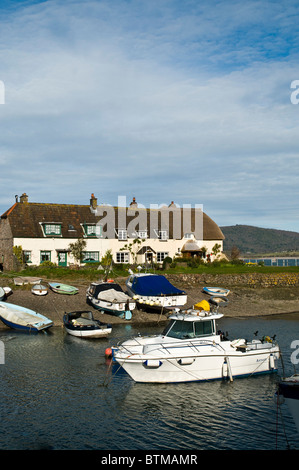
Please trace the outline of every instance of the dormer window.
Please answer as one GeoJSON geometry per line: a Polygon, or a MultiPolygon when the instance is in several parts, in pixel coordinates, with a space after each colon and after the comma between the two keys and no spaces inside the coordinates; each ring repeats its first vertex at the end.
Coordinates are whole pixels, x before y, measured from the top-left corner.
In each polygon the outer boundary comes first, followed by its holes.
{"type": "Polygon", "coordinates": [[[167,240],[168,238],[168,232],[166,230],[162,230],[158,232],[158,236],[159,240],[167,240]]]}
{"type": "Polygon", "coordinates": [[[123,229],[119,229],[118,232],[118,240],[123,240],[123,241],[127,240],[127,230],[123,229]]]}
{"type": "Polygon", "coordinates": [[[102,226],[95,224],[85,224],[83,225],[84,229],[84,233],[86,237],[101,237],[102,235],[102,226]]]}
{"type": "Polygon", "coordinates": [[[192,233],[185,233],[184,236],[185,239],[194,239],[194,234],[192,233]]]}
{"type": "Polygon", "coordinates": [[[43,226],[45,236],[61,236],[61,224],[59,223],[44,223],[43,226]]]}

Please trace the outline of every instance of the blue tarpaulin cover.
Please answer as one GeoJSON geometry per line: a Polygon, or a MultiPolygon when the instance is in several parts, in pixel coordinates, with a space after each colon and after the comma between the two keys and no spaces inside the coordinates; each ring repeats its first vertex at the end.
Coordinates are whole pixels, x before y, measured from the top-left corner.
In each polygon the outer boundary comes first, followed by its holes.
{"type": "Polygon", "coordinates": [[[136,295],[153,296],[168,295],[185,294],[185,292],[173,286],[164,276],[160,275],[145,275],[147,276],[135,277],[132,284],[132,288],[136,295]]]}

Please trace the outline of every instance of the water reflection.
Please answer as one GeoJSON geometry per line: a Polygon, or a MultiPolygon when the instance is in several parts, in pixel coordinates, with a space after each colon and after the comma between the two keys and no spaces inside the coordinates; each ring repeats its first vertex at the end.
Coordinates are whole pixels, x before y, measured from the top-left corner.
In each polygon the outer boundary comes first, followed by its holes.
{"type": "MultiPolygon", "coordinates": [[[[0,339],[5,343],[5,364],[0,366],[0,449],[109,449],[149,450],[182,449],[271,449],[286,448],[285,430],[292,448],[298,448],[298,435],[293,421],[286,408],[283,409],[285,429],[277,425],[276,405],[273,399],[278,376],[274,375],[237,379],[232,382],[220,382],[177,384],[138,384],[133,382],[128,375],[110,364],[105,357],[105,349],[118,341],[139,334],[154,334],[161,328],[147,326],[135,328],[120,325],[114,328],[112,337],[99,340],[86,340],[68,335],[60,328],[54,328],[51,335],[19,335],[9,330],[0,333],[0,339]]],[[[298,328],[298,316],[292,319],[274,318],[270,321],[266,319],[222,320],[220,329],[229,331],[231,336],[251,337],[253,331],[258,330],[263,334],[277,334],[278,341],[284,351],[286,368],[293,374],[293,367],[290,361],[290,345],[298,328]]]]}

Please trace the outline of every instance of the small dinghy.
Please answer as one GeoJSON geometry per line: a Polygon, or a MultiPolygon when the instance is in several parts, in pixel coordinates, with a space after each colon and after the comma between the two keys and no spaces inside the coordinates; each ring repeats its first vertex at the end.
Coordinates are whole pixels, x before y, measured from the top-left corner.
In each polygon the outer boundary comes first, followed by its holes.
{"type": "Polygon", "coordinates": [[[51,289],[55,292],[60,294],[73,295],[78,293],[78,288],[65,284],[54,282],[50,282],[49,285],[51,289]]]}
{"type": "Polygon", "coordinates": [[[103,323],[98,320],[94,319],[93,315],[91,311],[73,311],[75,312],[65,313],[63,319],[64,327],[68,334],[78,337],[87,338],[102,338],[107,337],[111,333],[112,329],[111,325],[103,323]]]}
{"type": "Polygon", "coordinates": [[[212,305],[224,307],[227,306],[228,302],[228,299],[226,297],[222,296],[213,296],[209,299],[209,303],[214,304],[212,305]]]}
{"type": "Polygon", "coordinates": [[[5,298],[6,298],[13,294],[13,292],[11,288],[9,287],[3,287],[3,291],[4,289],[6,296],[5,294],[5,298]]]}
{"type": "Polygon", "coordinates": [[[14,284],[18,286],[20,286],[30,284],[36,284],[41,282],[41,279],[36,277],[32,277],[28,276],[29,277],[18,277],[14,278],[14,284]]]}
{"type": "Polygon", "coordinates": [[[3,322],[5,324],[11,328],[21,330],[32,332],[37,332],[48,328],[52,326],[53,322],[49,319],[42,315],[30,309],[17,305],[4,302],[0,302],[0,318],[3,322]]]}
{"type": "Polygon", "coordinates": [[[0,288],[0,301],[2,301],[5,297],[6,299],[6,294],[4,289],[1,287],[0,288]]]}
{"type": "Polygon", "coordinates": [[[48,293],[48,289],[44,285],[40,284],[37,284],[32,287],[31,291],[34,295],[43,296],[47,294],[48,293]]]}
{"type": "Polygon", "coordinates": [[[230,290],[224,288],[218,287],[203,287],[202,291],[207,294],[209,295],[216,296],[226,296],[229,294],[230,290]]]}

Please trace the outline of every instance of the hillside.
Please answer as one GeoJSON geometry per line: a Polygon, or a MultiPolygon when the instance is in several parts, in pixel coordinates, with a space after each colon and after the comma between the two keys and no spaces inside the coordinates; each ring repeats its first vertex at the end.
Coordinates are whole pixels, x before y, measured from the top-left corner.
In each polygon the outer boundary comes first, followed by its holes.
{"type": "Polygon", "coordinates": [[[245,225],[237,225],[233,226],[220,227],[225,237],[224,244],[224,252],[230,253],[233,246],[236,246],[240,251],[242,256],[249,254],[253,255],[256,254],[286,253],[299,252],[299,233],[290,231],[272,229],[268,229],[245,225]]]}

